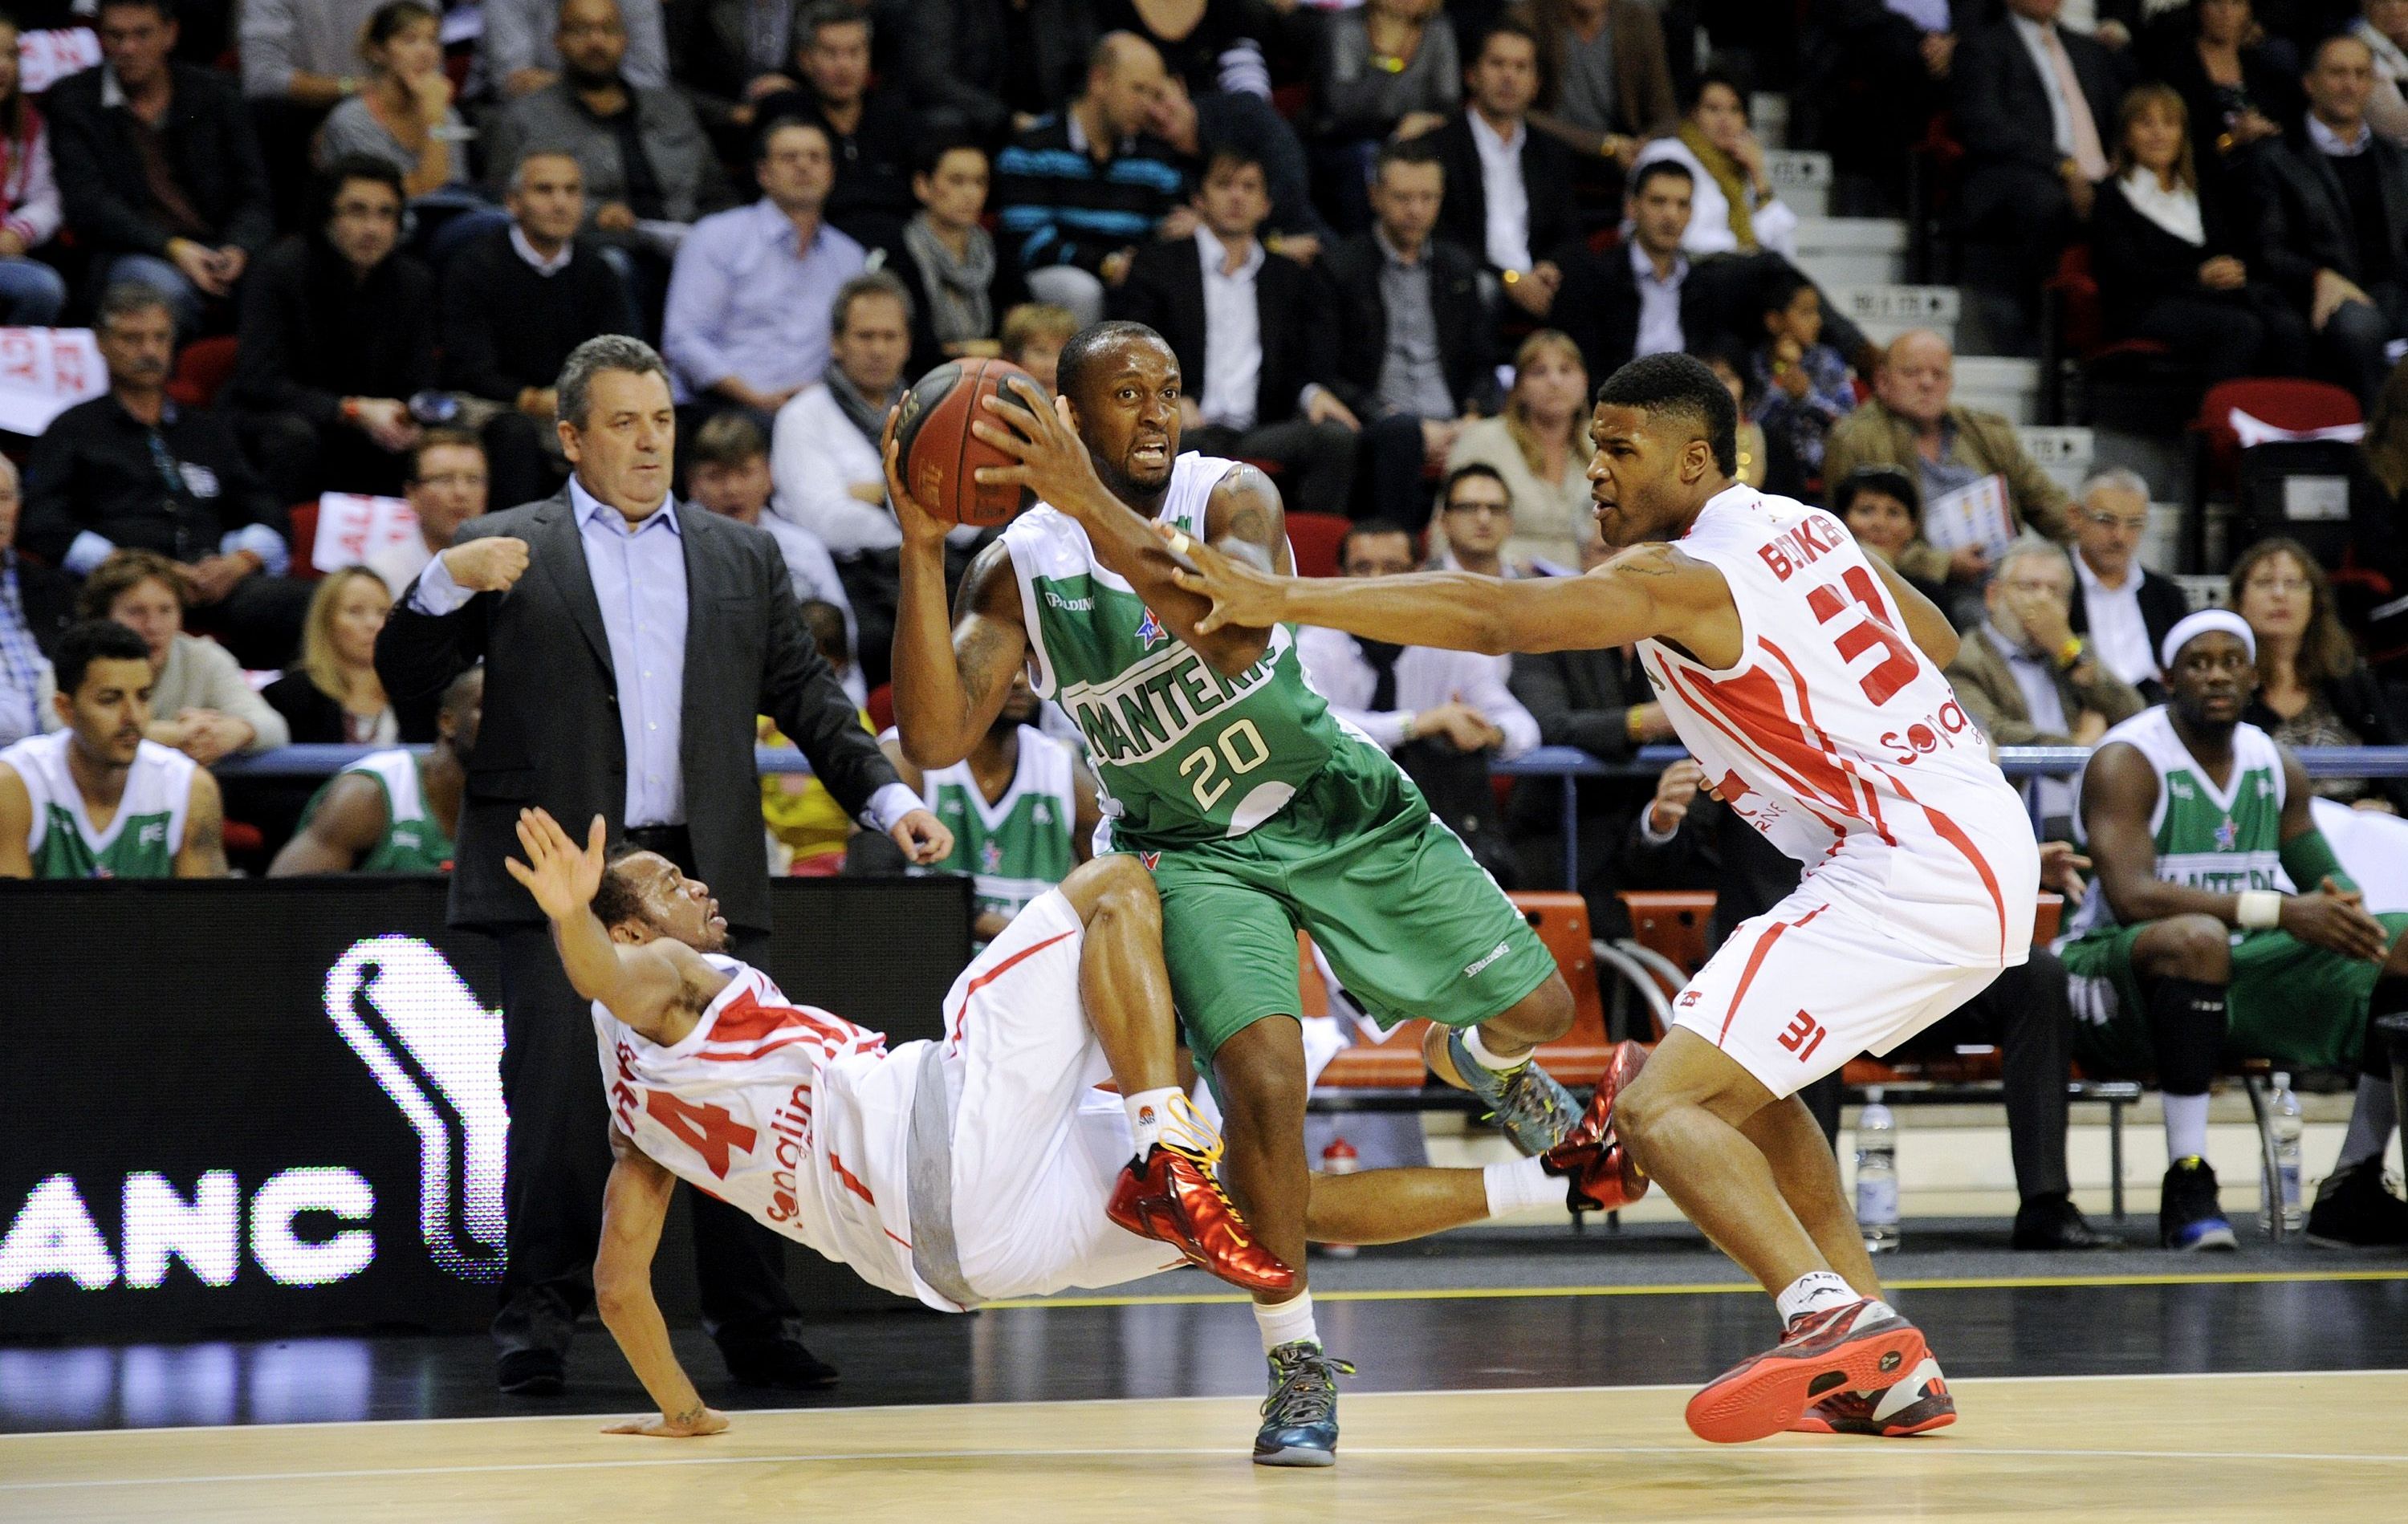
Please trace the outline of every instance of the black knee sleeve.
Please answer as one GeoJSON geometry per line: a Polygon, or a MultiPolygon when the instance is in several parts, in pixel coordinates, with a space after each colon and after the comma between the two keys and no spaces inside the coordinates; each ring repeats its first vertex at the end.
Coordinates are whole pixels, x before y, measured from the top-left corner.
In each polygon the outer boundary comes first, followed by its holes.
{"type": "Polygon", "coordinates": [[[2408,976],[2386,976],[2378,979],[2370,999],[2367,1028],[2363,1039],[2361,1073],[2367,1076],[2386,1082],[2391,1076],[2393,1068],[2387,1042],[2374,1027],[2374,1021],[2385,1016],[2408,1011],[2408,976]]]}
{"type": "Polygon", "coordinates": [[[2229,1023],[2226,986],[2175,978],[2154,980],[2148,991],[2148,1017],[2157,1055],[2159,1085],[2168,1094],[2203,1094],[2209,1090],[2229,1023]]]}

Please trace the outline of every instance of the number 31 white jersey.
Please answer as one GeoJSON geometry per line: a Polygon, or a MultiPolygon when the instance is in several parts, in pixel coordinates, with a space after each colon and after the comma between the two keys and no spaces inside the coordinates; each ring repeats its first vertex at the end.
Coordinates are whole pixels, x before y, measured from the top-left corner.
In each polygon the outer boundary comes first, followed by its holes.
{"type": "Polygon", "coordinates": [[[1901,940],[1937,957],[1995,967],[2025,961],[2039,879],[2036,845],[2022,804],[1941,672],[1914,643],[1878,573],[1835,515],[1736,485],[1711,499],[1676,549],[1724,575],[1742,622],[1742,652],[1735,666],[1716,672],[1656,639],[1640,642],[1641,662],[1669,719],[1724,801],[1785,853],[1807,866],[1806,883],[1868,909],[1901,940]]]}

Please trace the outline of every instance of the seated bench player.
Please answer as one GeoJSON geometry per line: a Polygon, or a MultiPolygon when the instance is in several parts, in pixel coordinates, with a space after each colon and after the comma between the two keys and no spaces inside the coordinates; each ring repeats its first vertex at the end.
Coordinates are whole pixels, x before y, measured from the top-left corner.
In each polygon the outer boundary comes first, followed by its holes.
{"type": "MultiPolygon", "coordinates": [[[[885,1048],[883,1037],[820,1009],[793,1005],[763,973],[720,953],[725,932],[707,887],[649,851],[607,857],[598,816],[581,847],[541,809],[522,812],[518,833],[527,858],[507,865],[551,919],[568,980],[593,1005],[615,1150],[595,1275],[597,1307],[662,1414],[611,1431],[688,1437],[725,1429],[680,1367],[650,1287],[650,1268],[675,1181],[682,1177],[891,1291],[951,1312],[989,1301],[1138,1279],[1188,1260],[1247,1289],[1290,1287],[1295,1273],[1263,1249],[1210,1174],[1220,1147],[1179,1098],[1174,1068],[1175,1029],[1154,884],[1136,858],[1121,853],[1092,861],[1030,904],[956,980],[945,1003],[945,1038],[885,1048]],[[1094,1088],[1109,1075],[1120,1096],[1094,1088]]],[[[1641,1060],[1626,1044],[1566,1141],[1543,1155],[1475,1169],[1405,1169],[1312,1179],[1309,1232],[1324,1241],[1396,1242],[1562,1198],[1584,1210],[1614,1207],[1644,1192],[1607,1124],[1613,1098],[1641,1060]]],[[[1329,1464],[1334,1436],[1296,1435],[1302,1464],[1329,1464]]],[[[1277,1425],[1281,1392],[1265,1410],[1277,1425]]]]}
{"type": "Polygon", "coordinates": [[[404,747],[370,753],[346,766],[319,790],[304,809],[299,829],[273,860],[267,876],[339,873],[411,874],[450,872],[466,783],[466,765],[474,748],[481,713],[483,669],[481,664],[466,669],[445,689],[437,717],[437,739],[422,759],[404,747]]]}

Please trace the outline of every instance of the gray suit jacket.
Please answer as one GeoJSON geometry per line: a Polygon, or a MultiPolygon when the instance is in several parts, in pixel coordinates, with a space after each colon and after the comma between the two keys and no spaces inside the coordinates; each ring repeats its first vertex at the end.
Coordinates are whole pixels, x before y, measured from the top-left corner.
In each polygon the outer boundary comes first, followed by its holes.
{"type": "MultiPolygon", "coordinates": [[[[499,926],[541,919],[534,902],[505,872],[520,807],[540,805],[581,841],[585,823],[599,813],[614,836],[623,829],[627,764],[608,639],[566,488],[553,497],[470,521],[460,539],[515,534],[529,543],[530,567],[508,593],[479,593],[453,615],[432,617],[409,607],[416,582],[397,601],[378,643],[377,668],[397,706],[439,692],[456,674],[481,658],[486,665],[482,722],[469,763],[450,903],[453,925],[499,926]]],[[[858,815],[877,789],[897,779],[803,626],[777,544],[761,530],[679,505],[690,608],[681,702],[681,776],[696,868],[735,928],[769,928],[769,890],[754,751],[757,714],[772,716],[849,814],[858,815]]]]}

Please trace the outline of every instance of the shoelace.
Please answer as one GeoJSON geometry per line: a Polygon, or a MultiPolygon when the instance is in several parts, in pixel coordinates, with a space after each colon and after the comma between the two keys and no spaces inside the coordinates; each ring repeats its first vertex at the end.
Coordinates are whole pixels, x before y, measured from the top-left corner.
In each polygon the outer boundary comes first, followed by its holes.
{"type": "Polygon", "coordinates": [[[1336,1403],[1335,1377],[1339,1374],[1354,1375],[1355,1369],[1351,1362],[1331,1358],[1317,1347],[1300,1341],[1273,1350],[1270,1360],[1281,1381],[1262,1405],[1260,1412],[1275,1427],[1291,1427],[1328,1422],[1336,1403]]]}
{"type": "MultiPolygon", "coordinates": [[[[1245,1219],[1218,1178],[1217,1164],[1225,1153],[1226,1144],[1183,1092],[1169,1097],[1160,1144],[1195,1163],[1209,1188],[1227,1210],[1233,1223],[1243,1223],[1245,1219]]],[[[1251,1236],[1233,1229],[1240,1246],[1251,1246],[1251,1236]]]]}
{"type": "Polygon", "coordinates": [[[1514,1112],[1542,1119],[1557,1114],[1560,1109],[1552,1090],[1538,1083],[1534,1059],[1499,1076],[1498,1113],[1514,1112]]]}

